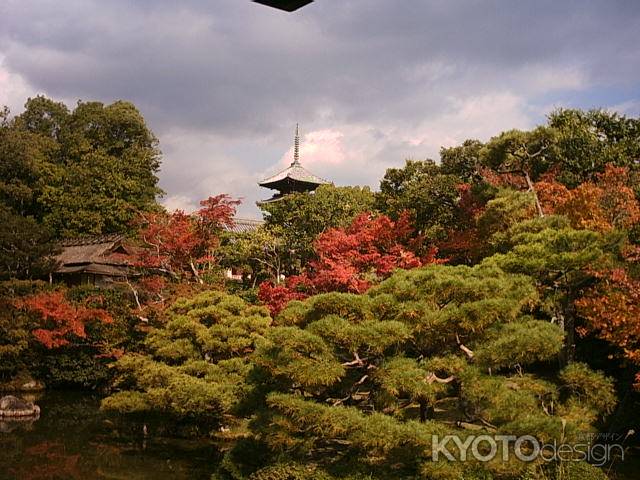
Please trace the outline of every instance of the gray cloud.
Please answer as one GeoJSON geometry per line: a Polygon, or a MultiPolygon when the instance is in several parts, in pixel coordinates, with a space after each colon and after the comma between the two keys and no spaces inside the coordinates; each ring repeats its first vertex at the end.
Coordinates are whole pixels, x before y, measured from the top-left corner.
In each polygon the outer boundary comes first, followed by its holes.
{"type": "MultiPolygon", "coordinates": [[[[242,188],[242,183],[263,173],[289,148],[292,125],[300,120],[307,131],[337,127],[355,136],[344,143],[354,150],[358,141],[377,141],[362,131],[379,131],[384,145],[361,152],[362,160],[376,165],[376,175],[386,164],[397,163],[405,156],[423,157],[437,153],[437,141],[488,133],[471,122],[485,122],[487,126],[502,127],[502,120],[521,124],[541,120],[541,108],[562,103],[562,93],[599,91],[593,106],[637,102],[640,88],[640,3],[634,0],[549,1],[471,0],[455,2],[444,0],[320,0],[296,13],[287,14],[242,0],[146,0],[105,2],[97,0],[4,0],[0,6],[0,55],[4,56],[3,69],[21,77],[31,90],[66,99],[132,100],[143,112],[165,146],[163,184],[169,193],[193,198],[208,189],[242,188]],[[508,103],[512,111],[496,109],[492,118],[482,119],[476,105],[491,105],[497,98],[508,103]]],[[[326,173],[353,182],[354,172],[333,165],[326,173]]],[[[363,171],[363,184],[375,181],[363,171]]],[[[248,198],[261,195],[250,188],[248,198]]]]}

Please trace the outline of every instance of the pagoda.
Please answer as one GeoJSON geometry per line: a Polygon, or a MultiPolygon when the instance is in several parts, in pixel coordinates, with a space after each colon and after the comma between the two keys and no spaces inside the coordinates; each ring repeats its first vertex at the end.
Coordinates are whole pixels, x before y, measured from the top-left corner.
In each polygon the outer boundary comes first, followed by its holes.
{"type": "Polygon", "coordinates": [[[296,125],[296,129],[294,145],[294,158],[290,166],[276,174],[260,182],[259,186],[278,191],[272,198],[258,203],[267,203],[279,200],[288,194],[296,192],[312,192],[321,185],[332,183],[311,173],[302,166],[299,159],[299,152],[300,142],[298,125],[296,125]]]}

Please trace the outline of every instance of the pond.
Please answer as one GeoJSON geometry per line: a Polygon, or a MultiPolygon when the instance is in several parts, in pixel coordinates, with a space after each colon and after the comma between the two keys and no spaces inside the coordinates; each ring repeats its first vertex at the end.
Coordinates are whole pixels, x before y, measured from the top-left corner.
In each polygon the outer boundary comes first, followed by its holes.
{"type": "Polygon", "coordinates": [[[0,480],[109,479],[146,480],[210,479],[220,453],[213,442],[146,437],[143,433],[143,425],[128,424],[125,428],[119,428],[105,415],[99,411],[99,398],[81,392],[48,392],[35,402],[41,407],[41,415],[38,421],[0,425],[0,480]]]}
{"type": "MultiPolygon", "coordinates": [[[[102,480],[152,480],[210,479],[222,454],[213,441],[160,438],[144,435],[142,424],[129,423],[118,425],[110,418],[99,411],[100,398],[78,392],[61,391],[47,393],[36,401],[41,408],[41,416],[37,421],[14,424],[0,423],[0,480],[102,480]]],[[[625,462],[616,464],[611,476],[617,480],[634,480],[640,478],[640,452],[633,448],[625,462]]]]}

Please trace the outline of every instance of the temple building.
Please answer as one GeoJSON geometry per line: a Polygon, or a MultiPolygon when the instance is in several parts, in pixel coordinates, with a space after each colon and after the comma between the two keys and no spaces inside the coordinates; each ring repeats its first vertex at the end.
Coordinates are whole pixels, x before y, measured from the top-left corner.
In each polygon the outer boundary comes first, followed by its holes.
{"type": "Polygon", "coordinates": [[[53,274],[53,279],[61,280],[69,286],[80,285],[91,285],[101,287],[106,287],[124,281],[129,277],[137,275],[136,270],[132,269],[130,259],[132,255],[139,252],[140,248],[134,246],[126,240],[125,236],[120,234],[76,238],[64,240],[60,244],[60,252],[55,256],[56,268],[53,274]]]}
{"type": "Polygon", "coordinates": [[[290,166],[276,174],[260,182],[259,186],[277,191],[272,198],[258,203],[258,204],[276,201],[288,194],[296,192],[312,192],[321,185],[332,183],[311,173],[302,166],[299,158],[300,142],[298,125],[296,125],[296,131],[294,145],[294,158],[290,166]]]}

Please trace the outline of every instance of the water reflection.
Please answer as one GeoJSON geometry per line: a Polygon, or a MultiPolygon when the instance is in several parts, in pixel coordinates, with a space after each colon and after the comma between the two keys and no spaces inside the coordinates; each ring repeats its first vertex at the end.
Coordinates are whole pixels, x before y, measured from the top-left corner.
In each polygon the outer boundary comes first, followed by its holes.
{"type": "Polygon", "coordinates": [[[111,421],[99,412],[99,398],[72,392],[48,393],[37,401],[41,408],[40,418],[36,421],[9,421],[0,426],[0,479],[32,480],[85,479],[126,479],[135,480],[152,479],[156,480],[175,479],[209,479],[219,455],[215,445],[209,442],[157,438],[143,435],[143,425],[124,423],[120,425],[111,421]]]}
{"type": "Polygon", "coordinates": [[[25,418],[18,417],[14,418],[6,417],[8,418],[0,418],[0,433],[10,433],[17,429],[21,428],[28,431],[32,430],[34,422],[39,419],[39,415],[25,418]]]}

